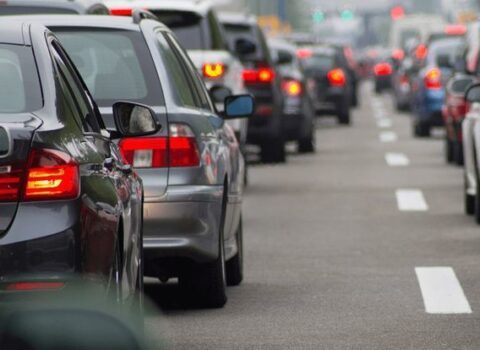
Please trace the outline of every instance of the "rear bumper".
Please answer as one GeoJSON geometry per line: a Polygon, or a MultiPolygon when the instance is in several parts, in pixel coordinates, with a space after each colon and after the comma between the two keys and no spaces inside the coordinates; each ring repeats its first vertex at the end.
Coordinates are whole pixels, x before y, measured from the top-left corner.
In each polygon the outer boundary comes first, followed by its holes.
{"type": "Polygon", "coordinates": [[[343,105],[349,105],[349,101],[348,90],[343,88],[334,88],[330,87],[327,90],[323,98],[315,99],[314,103],[314,107],[317,114],[337,113],[346,107],[343,105]]]}
{"type": "Polygon", "coordinates": [[[151,261],[163,258],[186,258],[198,262],[207,262],[218,258],[218,247],[223,194],[223,186],[170,186],[162,199],[153,201],[146,198],[144,205],[144,249],[146,265],[151,261]]]}
{"type": "Polygon", "coordinates": [[[436,90],[425,90],[422,95],[418,110],[417,116],[420,122],[427,123],[432,125],[437,126],[443,125],[442,109],[445,96],[445,92],[444,89],[440,89],[436,90]]]}

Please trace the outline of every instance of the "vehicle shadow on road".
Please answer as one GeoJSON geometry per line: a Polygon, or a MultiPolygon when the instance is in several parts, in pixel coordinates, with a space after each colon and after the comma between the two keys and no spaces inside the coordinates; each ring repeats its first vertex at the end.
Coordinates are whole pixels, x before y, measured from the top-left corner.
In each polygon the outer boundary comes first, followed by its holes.
{"type": "Polygon", "coordinates": [[[145,311],[147,316],[154,316],[158,314],[158,309],[164,312],[173,311],[203,309],[201,305],[196,304],[182,291],[177,283],[170,282],[165,284],[158,282],[149,282],[145,282],[145,287],[144,292],[150,303],[153,304],[154,308],[147,308],[145,311]]]}

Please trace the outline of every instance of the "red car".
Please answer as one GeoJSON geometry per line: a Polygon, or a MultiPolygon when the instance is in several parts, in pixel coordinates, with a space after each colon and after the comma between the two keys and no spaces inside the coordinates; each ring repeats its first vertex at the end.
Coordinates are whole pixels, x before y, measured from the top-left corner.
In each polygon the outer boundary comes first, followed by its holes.
{"type": "Polygon", "coordinates": [[[468,110],[468,105],[464,98],[465,90],[475,81],[475,77],[461,73],[457,73],[451,78],[447,84],[445,101],[442,110],[442,114],[446,130],[445,143],[445,158],[448,163],[454,163],[458,165],[463,165],[462,123],[468,110]]]}

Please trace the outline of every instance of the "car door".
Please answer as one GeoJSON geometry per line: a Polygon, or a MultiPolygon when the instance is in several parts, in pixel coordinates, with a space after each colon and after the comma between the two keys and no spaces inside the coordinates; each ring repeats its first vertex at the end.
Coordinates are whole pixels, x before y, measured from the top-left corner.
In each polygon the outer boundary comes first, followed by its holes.
{"type": "MultiPolygon", "coordinates": [[[[74,114],[83,131],[84,138],[82,143],[87,152],[77,153],[80,159],[76,159],[81,165],[82,202],[85,206],[84,213],[83,230],[87,252],[86,256],[93,257],[84,263],[87,271],[102,270],[105,274],[110,269],[113,256],[105,256],[105,245],[112,247],[112,255],[115,244],[119,244],[124,257],[123,261],[131,261],[128,251],[137,255],[141,245],[138,241],[141,220],[140,216],[142,203],[139,199],[139,191],[131,184],[136,183],[131,177],[132,172],[123,163],[116,146],[110,139],[107,134],[102,133],[103,125],[102,120],[90,95],[74,66],[56,39],[52,37],[49,41],[59,83],[74,114]]],[[[126,269],[126,276],[123,280],[123,289],[131,289],[135,282],[137,268],[126,269]]]]}

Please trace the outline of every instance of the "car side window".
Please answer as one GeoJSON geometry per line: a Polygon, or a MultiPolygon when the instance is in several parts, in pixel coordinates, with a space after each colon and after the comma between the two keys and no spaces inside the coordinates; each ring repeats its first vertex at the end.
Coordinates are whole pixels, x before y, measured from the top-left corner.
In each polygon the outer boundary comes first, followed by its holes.
{"type": "Polygon", "coordinates": [[[161,32],[157,32],[156,34],[158,46],[165,65],[169,73],[170,84],[174,87],[173,91],[177,99],[177,103],[183,106],[198,107],[194,92],[191,87],[191,83],[187,77],[184,70],[180,64],[179,59],[172,50],[169,44],[164,36],[161,32]]]}
{"type": "Polygon", "coordinates": [[[194,82],[198,98],[200,103],[199,107],[209,110],[210,112],[214,110],[210,98],[206,89],[205,85],[200,77],[198,72],[185,51],[178,43],[174,37],[171,34],[167,33],[165,35],[172,48],[176,54],[180,57],[180,61],[184,63],[188,79],[194,82]]]}
{"type": "Polygon", "coordinates": [[[67,99],[73,99],[73,104],[77,110],[81,125],[86,132],[95,132],[99,133],[101,128],[99,123],[95,117],[94,107],[92,106],[88,96],[83,89],[83,87],[79,79],[76,75],[74,68],[64,53],[55,42],[52,42],[52,52],[61,82],[65,89],[67,99]]]}

